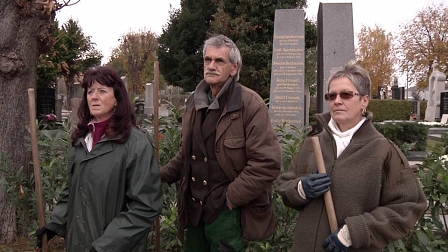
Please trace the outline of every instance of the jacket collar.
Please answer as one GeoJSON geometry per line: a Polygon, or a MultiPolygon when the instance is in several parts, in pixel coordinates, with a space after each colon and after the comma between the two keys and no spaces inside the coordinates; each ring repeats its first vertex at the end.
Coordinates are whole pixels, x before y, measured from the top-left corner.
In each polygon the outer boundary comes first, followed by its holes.
{"type": "MultiPolygon", "coordinates": [[[[324,113],[316,114],[316,117],[319,122],[323,128],[324,128],[328,131],[331,132],[331,130],[328,126],[328,124],[331,118],[330,113],[331,112],[328,112],[324,113]]],[[[366,114],[366,122],[368,121],[372,121],[373,117],[373,113],[369,111],[367,111],[366,114]]]]}
{"type": "MultiPolygon", "coordinates": [[[[358,130],[353,137],[354,139],[356,134],[357,136],[359,132],[364,131],[369,132],[366,134],[362,133],[363,137],[362,138],[368,141],[370,141],[375,138],[376,138],[380,135],[373,125],[372,121],[373,119],[373,113],[369,111],[367,111],[366,118],[365,122],[363,124],[358,130]]],[[[329,120],[330,121],[331,117],[329,112],[325,112],[327,113],[316,114],[316,117],[321,126],[324,128],[327,133],[328,134],[324,134],[324,138],[328,139],[326,138],[332,138],[332,132],[328,125],[329,120]]]]}
{"type": "MultiPolygon", "coordinates": [[[[228,92],[228,98],[226,106],[227,108],[226,112],[232,112],[240,109],[243,107],[242,92],[242,88],[240,84],[236,82],[234,78],[230,77],[224,86],[215,99],[216,101],[221,95],[221,93],[228,92]]],[[[194,106],[196,110],[209,106],[208,101],[207,93],[209,89],[209,85],[203,79],[198,85],[193,95],[187,100],[186,105],[187,109],[191,108],[194,106]]]]}

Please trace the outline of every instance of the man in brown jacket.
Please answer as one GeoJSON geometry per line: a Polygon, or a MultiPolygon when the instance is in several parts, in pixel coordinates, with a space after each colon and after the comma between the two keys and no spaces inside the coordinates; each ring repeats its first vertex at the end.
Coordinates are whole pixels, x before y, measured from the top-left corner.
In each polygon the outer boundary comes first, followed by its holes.
{"type": "Polygon", "coordinates": [[[172,183],[180,181],[178,205],[179,217],[179,238],[183,241],[183,232],[186,227],[186,251],[216,251],[224,246],[233,247],[231,251],[244,251],[246,241],[265,238],[274,232],[276,222],[271,199],[272,184],[280,173],[281,159],[281,149],[275,133],[271,125],[267,107],[261,97],[253,91],[237,83],[242,64],[241,56],[239,50],[232,40],[222,35],[217,35],[205,41],[203,52],[204,66],[204,80],[199,83],[194,93],[186,102],[186,112],[182,121],[182,151],[161,169],[162,182],[172,183]]]}

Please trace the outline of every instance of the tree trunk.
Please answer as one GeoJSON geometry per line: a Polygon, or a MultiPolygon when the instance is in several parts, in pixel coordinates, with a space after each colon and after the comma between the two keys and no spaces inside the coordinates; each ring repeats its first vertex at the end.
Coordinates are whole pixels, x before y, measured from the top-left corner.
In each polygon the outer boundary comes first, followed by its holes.
{"type": "MultiPolygon", "coordinates": [[[[54,11],[51,16],[42,12],[41,6],[32,0],[0,0],[0,114],[2,118],[0,122],[0,152],[4,152],[15,170],[24,167],[24,176],[28,178],[32,171],[30,148],[27,148],[25,137],[30,137],[27,89],[36,87],[37,66],[39,54],[48,49],[51,39],[49,30],[53,24],[54,16],[54,11]]],[[[15,206],[11,203],[11,199],[6,192],[4,187],[0,187],[0,209],[2,213],[0,217],[0,244],[11,244],[17,236],[17,226],[15,206]]],[[[4,179],[4,174],[0,174],[0,180],[4,179]]]]}

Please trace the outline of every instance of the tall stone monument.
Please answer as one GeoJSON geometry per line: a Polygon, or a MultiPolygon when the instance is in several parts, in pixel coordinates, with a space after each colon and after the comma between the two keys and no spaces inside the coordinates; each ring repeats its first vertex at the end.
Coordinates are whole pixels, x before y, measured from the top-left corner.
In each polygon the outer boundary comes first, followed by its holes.
{"type": "Polygon", "coordinates": [[[304,95],[309,93],[305,90],[304,77],[305,68],[304,63],[305,56],[304,51],[305,47],[304,26],[304,11],[300,9],[279,9],[275,11],[275,18],[273,44],[270,96],[270,102],[269,109],[271,118],[271,122],[274,127],[285,122],[290,125],[294,125],[300,127],[308,123],[308,117],[309,99],[304,95]]]}
{"type": "Polygon", "coordinates": [[[318,56],[317,79],[317,112],[320,113],[329,111],[328,105],[324,98],[324,94],[328,92],[327,80],[332,69],[336,67],[341,67],[351,60],[355,60],[354,41],[353,16],[352,3],[320,3],[317,17],[318,35],[318,56]]]}
{"type": "Polygon", "coordinates": [[[438,65],[435,61],[432,66],[432,72],[429,78],[429,98],[427,103],[427,107],[425,113],[425,121],[440,121],[442,115],[440,113],[440,107],[441,103],[440,101],[442,92],[445,91],[445,83],[446,77],[443,73],[438,70],[438,65]]]}

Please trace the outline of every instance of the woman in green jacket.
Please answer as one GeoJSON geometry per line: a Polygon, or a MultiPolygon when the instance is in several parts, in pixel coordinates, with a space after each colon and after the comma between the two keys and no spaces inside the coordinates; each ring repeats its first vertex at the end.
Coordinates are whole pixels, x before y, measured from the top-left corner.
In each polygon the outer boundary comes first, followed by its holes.
{"type": "Polygon", "coordinates": [[[426,199],[418,181],[400,149],[377,131],[372,123],[372,113],[366,111],[370,97],[370,78],[366,70],[355,64],[349,63],[343,67],[336,69],[329,77],[328,92],[325,96],[329,106],[329,113],[318,114],[317,119],[324,129],[318,136],[327,173],[317,173],[313,147],[310,137],[306,139],[287,172],[281,175],[278,180],[278,190],[283,199],[285,205],[301,211],[297,220],[292,251],[315,252],[334,252],[347,251],[380,252],[390,243],[405,236],[414,226],[426,208],[426,199]],[[323,194],[331,188],[338,229],[332,233],[328,221],[323,194]]]}
{"type": "Polygon", "coordinates": [[[84,92],[78,114],[80,121],[72,136],[72,145],[68,163],[69,185],[53,210],[50,221],[37,232],[38,242],[38,247],[41,247],[43,234],[47,234],[48,240],[57,235],[65,237],[67,251],[103,252],[108,251],[146,251],[147,236],[152,226],[153,222],[161,212],[162,204],[162,193],[158,165],[151,139],[144,133],[136,128],[134,110],[123,81],[115,70],[107,67],[100,67],[86,72],[83,79],[82,85],[84,92]]]}

